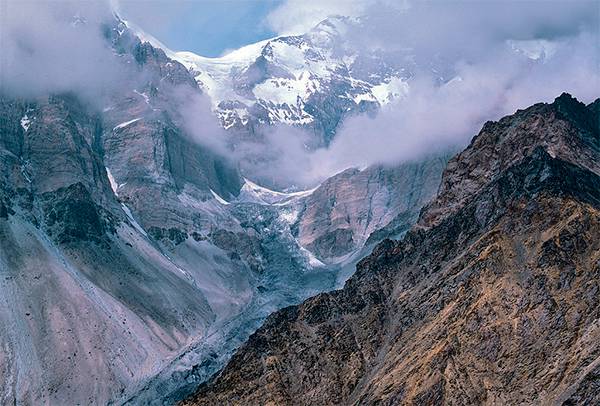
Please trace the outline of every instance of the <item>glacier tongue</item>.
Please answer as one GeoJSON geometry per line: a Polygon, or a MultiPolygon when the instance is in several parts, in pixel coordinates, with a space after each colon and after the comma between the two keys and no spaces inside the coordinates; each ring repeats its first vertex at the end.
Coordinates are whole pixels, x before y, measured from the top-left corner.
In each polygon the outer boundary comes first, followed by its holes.
{"type": "Polygon", "coordinates": [[[189,272],[197,285],[201,287],[217,316],[208,333],[189,344],[157,375],[128,391],[124,400],[129,403],[159,404],[177,401],[191,392],[226,363],[233,352],[262,322],[271,312],[321,292],[338,288],[352,273],[355,265],[380,239],[401,235],[415,222],[420,208],[436,191],[447,157],[438,157],[419,163],[402,165],[396,168],[370,167],[363,170],[347,170],[327,180],[315,189],[290,193],[274,191],[245,179],[239,195],[225,206],[215,192],[211,199],[244,226],[242,233],[223,230],[215,230],[199,245],[189,238],[170,251],[169,256],[175,264],[189,272]],[[246,288],[225,288],[219,284],[215,285],[208,271],[194,268],[212,269],[205,259],[211,250],[234,253],[260,270],[250,274],[241,268],[225,271],[221,262],[219,273],[225,273],[230,278],[245,278],[246,288]],[[330,246],[331,239],[339,239],[349,233],[352,237],[348,245],[342,238],[337,246],[330,246]],[[231,294],[244,299],[242,304],[231,304],[231,294]],[[252,244],[252,237],[261,243],[250,251],[246,251],[252,244]]]}

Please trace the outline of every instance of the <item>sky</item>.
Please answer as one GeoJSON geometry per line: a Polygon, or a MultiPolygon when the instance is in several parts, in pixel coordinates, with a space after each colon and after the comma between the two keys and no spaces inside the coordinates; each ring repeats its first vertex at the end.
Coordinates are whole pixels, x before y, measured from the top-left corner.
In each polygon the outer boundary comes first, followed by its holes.
{"type": "Polygon", "coordinates": [[[277,34],[266,20],[269,14],[283,4],[283,0],[119,0],[118,6],[122,15],[150,33],[171,49],[190,51],[203,56],[214,57],[248,44],[273,37],[277,34]]]}

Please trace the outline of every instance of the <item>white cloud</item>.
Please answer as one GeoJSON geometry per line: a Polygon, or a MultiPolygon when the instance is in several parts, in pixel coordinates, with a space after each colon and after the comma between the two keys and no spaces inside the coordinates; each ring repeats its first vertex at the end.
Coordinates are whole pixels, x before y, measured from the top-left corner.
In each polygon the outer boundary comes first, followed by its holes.
{"type": "Polygon", "coordinates": [[[96,100],[109,89],[117,87],[119,78],[123,78],[123,70],[115,61],[112,50],[102,34],[101,24],[112,19],[112,14],[109,2],[104,0],[47,2],[43,1],[23,0],[2,2],[3,12],[0,27],[0,48],[2,52],[0,63],[0,91],[10,95],[25,97],[34,97],[51,93],[74,92],[91,100],[96,100]]]}
{"type": "Polygon", "coordinates": [[[264,150],[274,152],[251,168],[262,176],[279,176],[274,181],[311,185],[348,167],[384,163],[391,164],[414,159],[443,148],[461,148],[477,133],[485,121],[494,120],[537,102],[550,102],[565,90],[586,103],[600,96],[600,57],[597,4],[591,1],[567,2],[471,2],[414,1],[408,10],[400,13],[391,13],[379,3],[365,1],[306,4],[290,0],[277,11],[281,30],[291,26],[298,31],[303,31],[328,13],[362,14],[368,25],[356,33],[351,33],[353,45],[370,50],[374,44],[388,51],[396,47],[408,47],[414,51],[418,67],[415,75],[410,81],[410,90],[407,98],[379,112],[376,117],[358,116],[346,119],[329,147],[308,152],[303,143],[303,135],[285,128],[278,128],[266,138],[269,143],[264,150]],[[442,61],[450,75],[461,78],[440,86],[430,66],[435,60],[442,61]]]}
{"type": "Polygon", "coordinates": [[[392,4],[399,6],[402,1],[380,0],[288,0],[272,11],[267,17],[267,24],[276,32],[281,35],[302,34],[308,31],[320,22],[330,16],[335,15],[339,15],[349,17],[357,17],[361,16],[371,7],[379,3],[392,4]]]}

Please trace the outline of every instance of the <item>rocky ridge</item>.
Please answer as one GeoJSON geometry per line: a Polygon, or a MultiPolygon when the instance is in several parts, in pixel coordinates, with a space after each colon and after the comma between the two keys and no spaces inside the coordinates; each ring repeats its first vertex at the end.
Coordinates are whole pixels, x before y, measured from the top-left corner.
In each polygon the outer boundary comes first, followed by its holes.
{"type": "MultiPolygon", "coordinates": [[[[162,50],[140,40],[119,18],[103,27],[102,33],[114,52],[115,63],[124,66],[129,85],[109,95],[100,108],[71,94],[59,94],[28,101],[0,96],[0,322],[7,327],[0,332],[0,403],[169,403],[188,395],[198,384],[216,372],[267,315],[280,308],[336,286],[341,262],[324,251],[317,256],[304,247],[298,232],[317,220],[304,208],[339,192],[340,186],[295,195],[252,188],[228,159],[190,140],[177,107],[183,96],[192,97],[202,92],[188,70],[162,50]]],[[[339,227],[361,236],[343,250],[347,254],[364,249],[365,237],[406,212],[403,228],[417,219],[414,215],[437,187],[441,166],[435,159],[431,164],[407,165],[405,169],[373,168],[340,176],[344,196],[364,196],[365,178],[369,186],[367,193],[383,197],[385,209],[368,202],[332,210],[331,220],[319,216],[325,233],[312,226],[312,235],[335,233],[339,227]],[[405,192],[414,198],[392,193],[390,179],[405,179],[405,192]],[[372,219],[355,222],[352,218],[378,209],[372,219]],[[338,211],[353,221],[338,224],[338,211]]]]}
{"type": "Polygon", "coordinates": [[[421,212],[419,222],[401,241],[383,241],[363,262],[341,290],[322,294],[273,314],[232,358],[227,367],[183,404],[198,405],[223,403],[230,404],[537,404],[542,403],[591,404],[598,403],[598,322],[600,311],[598,278],[600,271],[600,175],[598,169],[599,121],[597,102],[587,106],[564,94],[551,104],[538,104],[494,123],[487,123],[468,148],[451,160],[444,172],[439,196],[421,212]]]}

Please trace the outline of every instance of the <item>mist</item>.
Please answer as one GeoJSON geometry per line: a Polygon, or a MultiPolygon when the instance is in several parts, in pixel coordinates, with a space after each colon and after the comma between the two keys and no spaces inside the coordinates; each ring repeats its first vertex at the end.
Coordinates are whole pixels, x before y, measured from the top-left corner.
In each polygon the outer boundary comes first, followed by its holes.
{"type": "Polygon", "coordinates": [[[465,146],[487,120],[495,120],[538,102],[551,102],[564,91],[587,103],[600,96],[600,68],[598,4],[590,2],[411,2],[401,8],[380,2],[367,6],[361,1],[365,14],[361,17],[368,29],[349,34],[349,42],[360,49],[378,49],[393,56],[395,52],[410,49],[415,55],[417,69],[408,81],[409,91],[407,96],[383,107],[375,117],[362,115],[346,118],[329,147],[315,150],[307,149],[309,133],[287,127],[277,127],[267,130],[261,159],[256,159],[257,145],[237,144],[236,155],[242,168],[255,176],[280,185],[312,187],[328,177],[350,167],[364,167],[376,164],[394,165],[465,146]],[[431,69],[432,62],[443,66],[443,78],[440,69],[431,69]]]}
{"type": "Polygon", "coordinates": [[[25,1],[3,1],[0,16],[0,48],[3,54],[0,63],[0,92],[13,97],[35,98],[53,94],[70,92],[76,94],[87,101],[96,102],[131,79],[126,68],[118,64],[107,40],[102,36],[101,24],[114,19],[109,1],[96,0],[83,2],[79,1],[25,1]]]}
{"type": "MultiPolygon", "coordinates": [[[[408,50],[414,58],[414,71],[408,82],[409,91],[406,96],[382,107],[375,116],[360,115],[346,118],[329,147],[316,149],[308,147],[315,136],[308,131],[283,125],[261,128],[255,139],[240,138],[221,128],[205,95],[182,93],[176,101],[183,127],[192,139],[234,162],[249,177],[282,187],[307,188],[344,169],[379,164],[393,165],[464,146],[479,130],[485,121],[494,120],[537,102],[550,102],[565,90],[586,103],[600,96],[599,5],[594,1],[519,2],[469,1],[460,2],[424,1],[397,2],[382,0],[300,2],[289,0],[272,12],[266,21],[280,33],[302,30],[330,15],[343,13],[360,17],[364,27],[347,33],[346,43],[357,52],[379,51],[387,55],[392,63],[402,64],[408,50]]],[[[141,78],[119,63],[99,28],[103,22],[113,17],[114,4],[98,0],[87,2],[68,1],[54,2],[26,1],[1,3],[0,47],[3,51],[0,68],[0,93],[29,98],[64,92],[74,92],[84,99],[98,102],[118,88],[141,78]]]]}

